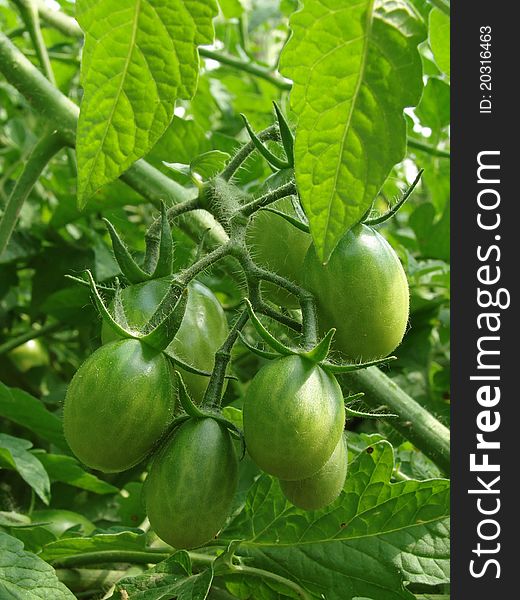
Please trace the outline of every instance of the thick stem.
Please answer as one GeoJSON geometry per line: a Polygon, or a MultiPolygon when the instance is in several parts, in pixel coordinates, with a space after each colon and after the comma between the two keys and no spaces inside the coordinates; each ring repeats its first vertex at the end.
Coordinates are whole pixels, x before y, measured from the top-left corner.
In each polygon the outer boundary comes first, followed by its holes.
{"type": "Polygon", "coordinates": [[[79,25],[75,19],[58,10],[49,7],[49,5],[43,0],[34,0],[41,18],[47,23],[65,35],[72,37],[81,38],[83,37],[83,33],[79,25]]]}
{"type": "Polygon", "coordinates": [[[214,365],[211,376],[202,401],[202,406],[209,407],[216,407],[220,406],[226,371],[231,357],[231,350],[240,332],[247,322],[248,318],[248,311],[244,310],[235,322],[222,346],[216,351],[214,365]]]}
{"type": "Polygon", "coordinates": [[[274,190],[269,192],[245,205],[240,209],[240,213],[245,216],[250,216],[255,212],[275,202],[280,199],[297,194],[296,182],[292,181],[274,190]]]}
{"type": "Polygon", "coordinates": [[[37,5],[33,0],[12,0],[17,5],[30,36],[37,56],[45,75],[54,86],[56,83],[46,46],[42,35],[37,5]]]}
{"type": "Polygon", "coordinates": [[[342,376],[352,391],[365,393],[363,400],[368,404],[374,407],[387,406],[390,411],[399,415],[400,419],[392,419],[391,425],[429,457],[448,475],[450,468],[450,433],[448,429],[375,366],[370,368],[349,373],[342,376]]]}
{"type": "Polygon", "coordinates": [[[0,256],[6,248],[13,231],[23,204],[28,196],[39,177],[42,171],[51,159],[64,145],[64,139],[56,132],[44,137],[37,143],[27,161],[24,169],[10,195],[3,215],[0,222],[0,256]]]}
{"type": "Polygon", "coordinates": [[[60,322],[55,322],[44,325],[38,329],[34,328],[23,334],[5,342],[0,347],[0,356],[29,341],[41,337],[64,327],[65,325],[60,322]]]}
{"type": "MultiPolygon", "coordinates": [[[[67,143],[72,147],[75,143],[75,135],[79,112],[79,108],[50,83],[42,74],[4,34],[0,31],[0,70],[8,81],[27,99],[34,109],[48,119],[62,134],[67,143]]],[[[193,197],[193,190],[188,190],[166,176],[143,160],[139,160],[122,175],[121,179],[144,197],[158,205],[162,199],[168,204],[176,204],[193,197]]],[[[192,237],[194,232],[210,230],[206,238],[207,242],[217,244],[227,242],[227,236],[211,215],[205,211],[194,211],[183,225],[192,237]]]]}

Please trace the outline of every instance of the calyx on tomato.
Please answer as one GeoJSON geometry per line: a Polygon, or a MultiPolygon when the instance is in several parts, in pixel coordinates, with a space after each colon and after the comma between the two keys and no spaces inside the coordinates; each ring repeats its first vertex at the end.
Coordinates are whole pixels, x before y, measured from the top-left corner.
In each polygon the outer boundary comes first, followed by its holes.
{"type": "Polygon", "coordinates": [[[313,246],[309,248],[304,263],[304,286],[314,294],[317,304],[319,325],[322,333],[334,327],[336,331],[333,342],[333,348],[341,353],[344,358],[354,361],[372,361],[386,356],[400,344],[407,326],[409,311],[409,291],[406,275],[397,255],[388,242],[372,228],[359,223],[342,238],[325,266],[319,261],[313,246]]]}
{"type": "Polygon", "coordinates": [[[95,351],[79,368],[68,387],[64,407],[64,431],[67,442],[78,459],[91,468],[107,472],[119,472],[130,468],[146,458],[168,428],[173,418],[176,396],[176,390],[171,367],[167,358],[161,353],[135,339],[125,339],[106,344],[95,351]]]}
{"type": "Polygon", "coordinates": [[[198,547],[211,540],[221,528],[230,512],[238,480],[238,464],[230,433],[224,425],[211,418],[191,418],[175,429],[172,435],[155,456],[145,486],[146,511],[152,527],[161,539],[178,549],[198,547]]]}

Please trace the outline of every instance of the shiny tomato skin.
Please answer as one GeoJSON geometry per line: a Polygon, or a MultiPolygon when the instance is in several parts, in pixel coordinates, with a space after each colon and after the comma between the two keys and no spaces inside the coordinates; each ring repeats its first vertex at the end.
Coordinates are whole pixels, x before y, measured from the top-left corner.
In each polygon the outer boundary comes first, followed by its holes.
{"type": "MultiPolygon", "coordinates": [[[[228,325],[223,309],[214,294],[200,282],[192,281],[189,286],[188,301],[184,317],[178,332],[168,349],[185,362],[201,370],[211,371],[214,363],[214,355],[227,336],[228,332],[228,325]]],[[[153,314],[168,290],[171,279],[162,278],[126,287],[122,291],[122,301],[129,326],[138,329],[144,326],[153,314]]],[[[209,378],[179,369],[188,390],[195,401],[201,402],[209,378]]],[[[101,334],[103,343],[118,339],[118,335],[104,321],[101,334]]]]}
{"type": "Polygon", "coordinates": [[[280,480],[281,489],[286,498],[294,505],[305,510],[316,510],[326,507],[336,499],[342,491],[347,473],[347,449],[345,437],[343,434],[332,455],[322,468],[315,474],[305,479],[296,481],[286,481],[280,480]]]}
{"type": "Polygon", "coordinates": [[[198,547],[213,539],[223,525],[230,512],[238,481],[238,462],[229,430],[212,418],[196,418],[181,424],[155,456],[145,486],[145,501],[147,514],[153,529],[162,540],[178,549],[198,547]]]}
{"type": "Polygon", "coordinates": [[[325,372],[321,367],[298,355],[292,355],[277,359],[263,366],[250,383],[245,396],[243,412],[244,433],[247,450],[255,463],[266,472],[283,480],[297,480],[306,478],[317,472],[331,456],[344,430],[345,413],[342,392],[334,376],[325,372]]]}
{"type": "Polygon", "coordinates": [[[364,225],[356,225],[342,238],[333,252],[327,265],[323,266],[318,259],[314,247],[310,248],[304,262],[304,284],[316,297],[319,325],[323,333],[333,327],[337,330],[333,340],[333,349],[339,351],[343,358],[353,361],[368,361],[385,357],[400,344],[407,327],[409,312],[409,290],[406,275],[396,253],[387,241],[376,230],[364,225]]]}
{"type": "Polygon", "coordinates": [[[166,431],[173,418],[176,399],[176,388],[168,358],[135,339],[126,339],[109,343],[97,349],[80,367],[69,384],[64,405],[64,431],[66,439],[77,458],[89,467],[105,472],[122,472],[143,461],[166,431]]]}

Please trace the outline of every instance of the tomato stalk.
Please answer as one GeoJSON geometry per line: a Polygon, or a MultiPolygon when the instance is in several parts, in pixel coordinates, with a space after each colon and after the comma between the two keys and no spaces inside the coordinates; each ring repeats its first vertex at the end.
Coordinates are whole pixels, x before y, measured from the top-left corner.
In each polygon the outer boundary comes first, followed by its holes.
{"type": "MultiPolygon", "coordinates": [[[[256,148],[254,143],[251,141],[241,147],[230,161],[220,175],[224,180],[229,181],[234,174],[243,163],[251,154],[256,148]]],[[[279,131],[277,125],[272,125],[257,134],[257,138],[261,141],[269,141],[267,140],[279,141],[280,137],[279,131]]]]}

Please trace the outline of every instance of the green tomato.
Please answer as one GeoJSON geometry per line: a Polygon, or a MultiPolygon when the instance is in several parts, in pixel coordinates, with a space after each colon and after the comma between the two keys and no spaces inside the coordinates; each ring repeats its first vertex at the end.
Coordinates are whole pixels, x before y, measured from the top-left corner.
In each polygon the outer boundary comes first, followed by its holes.
{"type": "Polygon", "coordinates": [[[343,488],[347,472],[348,457],[345,436],[342,435],[332,455],[322,468],[315,474],[305,479],[297,481],[286,481],[280,480],[281,489],[286,498],[294,505],[305,510],[315,510],[323,508],[332,503],[339,495],[343,488]]]}
{"type": "Polygon", "coordinates": [[[187,421],[174,431],[172,436],[156,455],[145,483],[145,500],[147,514],[153,529],[162,540],[178,549],[198,547],[213,539],[223,525],[230,512],[238,481],[238,463],[232,440],[228,430],[212,418],[200,418],[187,421]]]}
{"type": "Polygon", "coordinates": [[[385,357],[400,344],[407,326],[409,311],[409,290],[406,275],[397,255],[390,245],[381,235],[371,228],[361,224],[354,227],[342,238],[333,252],[327,265],[323,266],[317,257],[314,247],[310,248],[304,262],[304,284],[316,297],[319,325],[323,333],[333,327],[337,330],[333,340],[333,348],[337,350],[346,358],[353,361],[368,361],[385,357]]]}
{"type": "MultiPolygon", "coordinates": [[[[269,211],[261,210],[256,213],[248,227],[246,241],[253,258],[257,264],[278,274],[295,283],[301,283],[304,259],[311,242],[310,236],[295,227],[282,217],[269,211]]],[[[286,290],[268,282],[262,282],[261,289],[267,299],[276,304],[291,308],[299,308],[298,299],[286,290]]],[[[291,216],[296,216],[290,198],[285,198],[272,205],[272,207],[291,216]]]]}
{"type": "Polygon", "coordinates": [[[39,339],[31,339],[10,351],[8,355],[12,361],[20,371],[25,372],[35,367],[45,366],[49,364],[49,356],[45,347],[39,339]]]}
{"type": "Polygon", "coordinates": [[[176,390],[169,361],[164,355],[134,339],[127,339],[109,343],[96,350],[79,368],[68,387],[64,408],[64,432],[68,443],[78,459],[91,468],[107,472],[119,472],[130,468],[144,459],[166,431],[173,418],[176,396],[176,390]]]}
{"type": "Polygon", "coordinates": [[[244,401],[243,418],[245,442],[250,456],[259,467],[268,473],[284,480],[297,480],[306,478],[317,472],[331,456],[344,430],[345,413],[342,392],[334,376],[308,360],[295,354],[274,360],[261,368],[249,385],[244,401]]]}
{"type": "MultiPolygon", "coordinates": [[[[189,285],[188,302],[183,320],[175,338],[168,348],[180,359],[197,369],[209,371],[213,369],[215,353],[227,337],[228,325],[223,309],[214,294],[205,285],[193,280],[189,285]]],[[[129,326],[136,329],[143,327],[155,311],[168,290],[170,283],[170,278],[162,278],[127,287],[122,290],[122,301],[129,326]]],[[[201,401],[208,382],[208,378],[179,369],[188,390],[195,401],[201,401]]],[[[103,344],[120,338],[105,321],[103,322],[101,336],[103,344]]]]}
{"type": "Polygon", "coordinates": [[[56,537],[60,537],[69,529],[79,525],[82,531],[86,535],[90,535],[96,527],[92,522],[82,515],[68,510],[56,509],[44,509],[40,510],[36,510],[31,513],[31,519],[33,523],[44,523],[44,527],[53,533],[56,537]]]}

